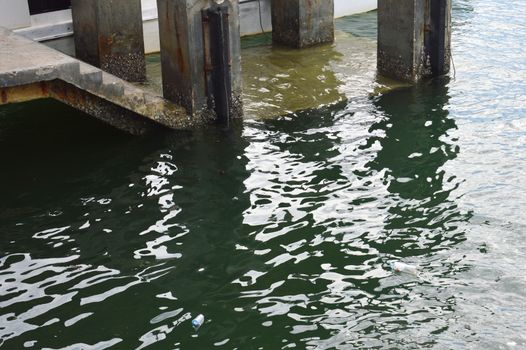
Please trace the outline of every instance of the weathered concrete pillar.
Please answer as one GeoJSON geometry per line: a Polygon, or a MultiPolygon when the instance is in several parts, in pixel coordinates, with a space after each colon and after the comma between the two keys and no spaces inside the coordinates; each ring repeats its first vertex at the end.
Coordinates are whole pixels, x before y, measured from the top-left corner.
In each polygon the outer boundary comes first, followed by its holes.
{"type": "Polygon", "coordinates": [[[448,73],[450,69],[451,13],[451,0],[378,0],[378,70],[380,74],[397,79],[417,82],[422,78],[442,75],[448,73]]]}
{"type": "Polygon", "coordinates": [[[166,99],[183,106],[192,117],[225,120],[242,116],[241,89],[241,73],[239,15],[239,0],[228,0],[219,5],[210,0],[157,0],[159,15],[163,92],[166,99]]]}
{"type": "Polygon", "coordinates": [[[271,0],[272,12],[273,41],[277,44],[298,48],[306,47],[324,43],[330,43],[334,41],[334,0],[271,0]]]}
{"type": "Polygon", "coordinates": [[[76,54],[77,58],[102,69],[125,80],[132,81],[145,81],[146,75],[141,0],[72,0],[72,11],[76,54]]]}

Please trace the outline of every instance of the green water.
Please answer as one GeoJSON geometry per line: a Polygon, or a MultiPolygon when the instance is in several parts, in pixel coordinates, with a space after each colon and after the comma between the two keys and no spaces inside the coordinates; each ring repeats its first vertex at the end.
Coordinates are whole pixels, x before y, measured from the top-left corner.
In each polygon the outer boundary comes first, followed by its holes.
{"type": "MultiPolygon", "coordinates": [[[[272,37],[271,33],[242,38],[241,47],[244,115],[245,119],[274,119],[280,116],[293,115],[297,112],[326,106],[379,94],[397,88],[410,86],[406,83],[393,81],[376,75],[376,11],[356,16],[336,20],[335,43],[332,45],[322,45],[300,50],[272,46],[272,37]]],[[[161,62],[159,53],[147,56],[148,87],[157,93],[162,95],[161,62]]]]}
{"type": "MultiPolygon", "coordinates": [[[[526,63],[524,52],[526,9],[524,1],[454,0],[453,50],[456,75],[377,95],[373,70],[354,86],[337,63],[328,65],[324,74],[335,76],[336,101],[323,101],[324,107],[266,119],[267,107],[253,104],[247,119],[228,130],[213,127],[191,132],[162,132],[142,137],[131,137],[53,101],[42,101],[0,109],[0,331],[1,349],[321,349],[525,349],[526,245],[522,236],[526,229],[526,119],[526,63]],[[393,273],[388,263],[396,259],[419,266],[419,276],[393,273]],[[191,327],[190,319],[201,312],[207,319],[197,334],[191,327]]],[[[339,21],[339,29],[363,40],[374,40],[374,16],[369,14],[339,21]]],[[[271,49],[258,46],[243,49],[257,57],[271,49]]],[[[362,66],[375,66],[373,55],[362,66]]]]}

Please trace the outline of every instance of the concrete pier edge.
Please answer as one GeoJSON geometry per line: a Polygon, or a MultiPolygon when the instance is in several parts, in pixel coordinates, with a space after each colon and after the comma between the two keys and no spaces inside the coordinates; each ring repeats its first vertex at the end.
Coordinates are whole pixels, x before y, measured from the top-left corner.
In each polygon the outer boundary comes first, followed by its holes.
{"type": "Polygon", "coordinates": [[[189,117],[184,108],[142,88],[118,78],[95,67],[40,44],[20,36],[0,26],[0,87],[0,105],[42,98],[54,98],[109,123],[118,128],[129,131],[142,129],[134,120],[143,120],[142,125],[152,122],[174,129],[186,129],[205,124],[206,119],[189,117]]]}

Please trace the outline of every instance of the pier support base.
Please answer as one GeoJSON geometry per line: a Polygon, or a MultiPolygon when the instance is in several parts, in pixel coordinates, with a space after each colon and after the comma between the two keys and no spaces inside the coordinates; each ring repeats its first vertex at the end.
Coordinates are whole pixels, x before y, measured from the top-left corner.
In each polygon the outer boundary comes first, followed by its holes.
{"type": "Polygon", "coordinates": [[[334,41],[334,0],[272,0],[272,13],[273,41],[277,44],[297,48],[301,48],[324,43],[330,43],[334,41]]]}
{"type": "Polygon", "coordinates": [[[442,75],[448,73],[450,69],[451,13],[451,0],[378,0],[378,72],[385,76],[397,79],[416,82],[422,78],[442,75]]]}
{"type": "Polygon", "coordinates": [[[224,122],[242,115],[241,90],[241,68],[240,51],[239,8],[238,0],[227,1],[219,5],[209,0],[157,0],[159,15],[163,92],[165,98],[186,108],[188,114],[194,118],[203,118],[216,119],[224,122]]]}
{"type": "Polygon", "coordinates": [[[141,1],[137,0],[72,0],[72,9],[75,45],[76,54],[77,58],[102,69],[122,79],[130,81],[144,81],[146,77],[141,1]]]}

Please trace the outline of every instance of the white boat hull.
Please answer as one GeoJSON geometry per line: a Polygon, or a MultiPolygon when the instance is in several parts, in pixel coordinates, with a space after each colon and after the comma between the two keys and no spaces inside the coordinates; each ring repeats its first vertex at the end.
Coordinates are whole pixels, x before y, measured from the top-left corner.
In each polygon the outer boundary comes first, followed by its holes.
{"type": "MultiPolygon", "coordinates": [[[[240,25],[241,35],[251,35],[261,33],[262,29],[267,32],[272,30],[271,19],[270,0],[261,0],[247,3],[240,3],[240,25]],[[261,19],[259,15],[261,9],[261,19]]],[[[347,16],[354,14],[367,12],[377,9],[377,0],[335,0],[335,18],[347,16]]]]}
{"type": "Polygon", "coordinates": [[[377,9],[377,0],[335,0],[335,17],[337,18],[347,16],[354,14],[368,12],[377,9]]]}
{"type": "MultiPolygon", "coordinates": [[[[0,16],[0,25],[13,29],[20,34],[37,41],[43,42],[59,50],[69,54],[75,53],[71,36],[73,35],[71,14],[70,10],[57,11],[38,15],[29,16],[27,4],[23,5],[24,1],[16,0],[4,0],[8,2],[0,3],[0,16]],[[10,7],[3,9],[4,3],[10,7]]],[[[256,34],[271,31],[270,0],[240,1],[240,31],[243,36],[256,34]]],[[[160,51],[157,15],[156,0],[142,0],[145,47],[146,54],[160,51]]],[[[377,0],[335,0],[335,17],[341,17],[373,10],[377,8],[377,0]]]]}

